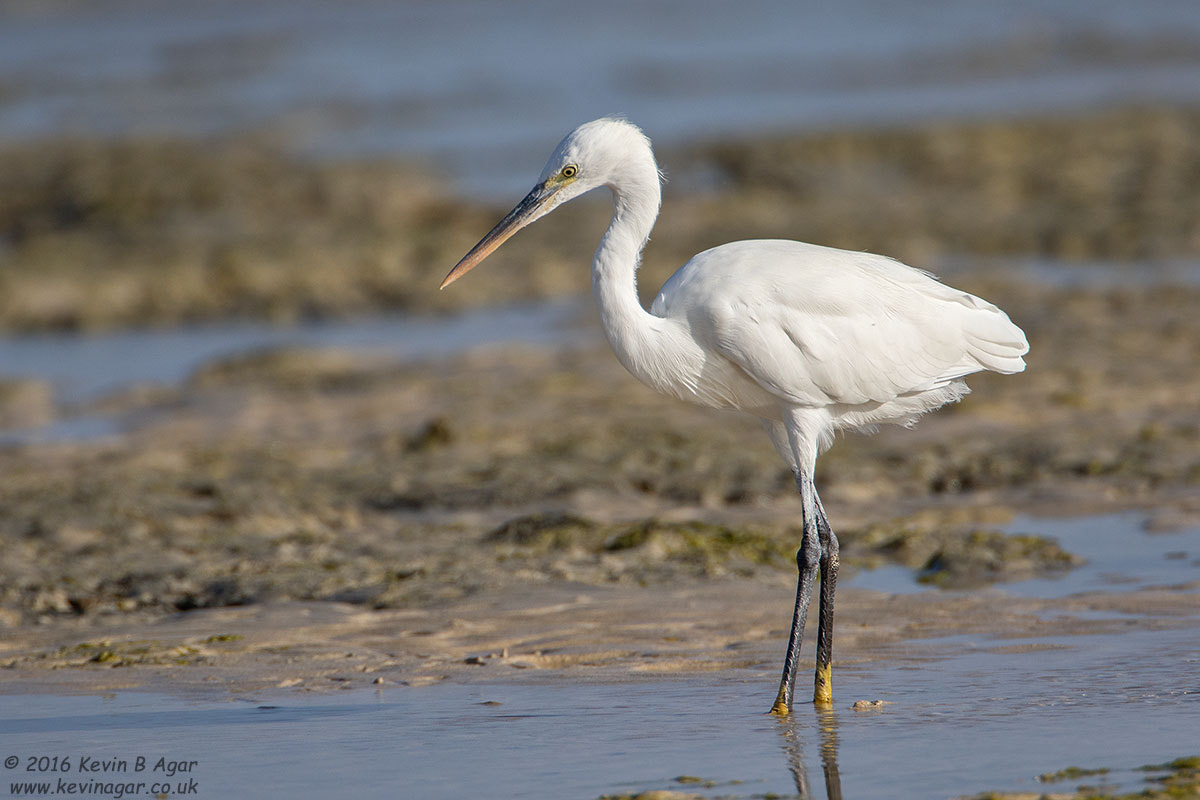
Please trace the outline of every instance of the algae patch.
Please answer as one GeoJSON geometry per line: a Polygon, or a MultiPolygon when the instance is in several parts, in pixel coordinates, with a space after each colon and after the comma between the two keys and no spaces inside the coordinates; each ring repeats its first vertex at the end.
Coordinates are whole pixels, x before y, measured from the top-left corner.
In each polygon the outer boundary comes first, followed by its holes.
{"type": "Polygon", "coordinates": [[[1104,775],[1109,773],[1110,769],[1105,767],[1095,768],[1083,768],[1075,766],[1070,766],[1052,773],[1045,773],[1037,776],[1037,780],[1044,783],[1057,782],[1099,775],[1104,775]]]}
{"type": "Polygon", "coordinates": [[[624,579],[647,580],[652,576],[663,577],[669,573],[682,573],[700,577],[714,577],[730,573],[750,575],[759,567],[785,568],[792,563],[799,531],[787,526],[728,526],[698,521],[672,522],[651,519],[619,524],[604,524],[569,514],[533,514],[512,519],[488,533],[483,540],[494,547],[500,559],[533,562],[548,559],[558,562],[558,569],[570,568],[577,579],[591,568],[611,581],[624,579]]]}
{"type": "MultiPolygon", "coordinates": [[[[703,578],[731,574],[748,576],[763,568],[793,571],[801,533],[797,526],[781,524],[729,525],[698,521],[666,521],[651,519],[608,525],[568,513],[537,513],[513,518],[484,535],[483,541],[494,548],[501,561],[569,565],[574,579],[583,579],[589,566],[607,574],[607,580],[642,579],[674,572],[703,578]]],[[[883,561],[911,567],[919,581],[943,588],[960,588],[1059,572],[1083,563],[1048,537],[979,529],[961,530],[953,525],[930,524],[929,515],[919,515],[840,534],[844,565],[869,567],[883,561]]]]}
{"type": "Polygon", "coordinates": [[[846,543],[844,560],[850,563],[869,564],[880,558],[912,568],[919,582],[947,589],[969,588],[996,582],[1027,579],[1034,576],[1058,573],[1082,564],[1083,559],[1064,550],[1053,538],[1032,534],[1008,534],[998,530],[976,528],[961,530],[953,526],[931,525],[927,515],[876,524],[844,537],[846,543]]]}

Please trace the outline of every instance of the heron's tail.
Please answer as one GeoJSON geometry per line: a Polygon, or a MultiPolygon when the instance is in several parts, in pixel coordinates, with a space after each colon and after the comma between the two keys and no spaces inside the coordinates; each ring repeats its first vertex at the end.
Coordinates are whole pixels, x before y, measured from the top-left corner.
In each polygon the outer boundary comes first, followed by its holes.
{"type": "Polygon", "coordinates": [[[1030,350],[1024,331],[1013,323],[1004,311],[985,301],[973,298],[978,301],[975,312],[970,314],[964,328],[970,356],[984,369],[1004,374],[1018,373],[1024,370],[1026,366],[1023,356],[1030,350]]]}

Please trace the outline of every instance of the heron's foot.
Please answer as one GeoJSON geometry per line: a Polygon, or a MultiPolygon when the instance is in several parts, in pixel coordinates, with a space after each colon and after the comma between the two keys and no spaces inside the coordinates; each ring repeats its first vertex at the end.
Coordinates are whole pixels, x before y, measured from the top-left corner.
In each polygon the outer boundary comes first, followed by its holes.
{"type": "Polygon", "coordinates": [[[774,703],[769,712],[771,714],[780,717],[788,717],[791,713],[791,709],[786,699],[782,686],[774,703]]]}
{"type": "Polygon", "coordinates": [[[830,664],[818,665],[815,676],[815,681],[813,702],[817,705],[827,706],[832,705],[831,663],[830,664]]]}

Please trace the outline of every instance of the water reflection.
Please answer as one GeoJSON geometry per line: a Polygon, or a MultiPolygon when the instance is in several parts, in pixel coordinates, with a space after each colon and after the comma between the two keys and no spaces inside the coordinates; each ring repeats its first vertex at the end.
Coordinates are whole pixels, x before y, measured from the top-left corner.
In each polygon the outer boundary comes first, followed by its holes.
{"type": "MultiPolygon", "coordinates": [[[[812,800],[817,797],[812,792],[807,772],[803,737],[811,729],[810,720],[801,710],[778,722],[783,748],[798,796],[802,800],[812,800]]],[[[838,713],[832,708],[814,708],[813,712],[819,737],[819,750],[825,788],[825,800],[842,800],[842,794],[838,761],[838,713]]]]}

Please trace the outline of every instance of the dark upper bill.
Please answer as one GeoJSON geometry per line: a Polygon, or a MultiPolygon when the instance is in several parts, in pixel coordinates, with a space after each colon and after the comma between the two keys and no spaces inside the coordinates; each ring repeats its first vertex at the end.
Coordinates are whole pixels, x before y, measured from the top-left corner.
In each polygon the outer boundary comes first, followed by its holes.
{"type": "Polygon", "coordinates": [[[517,231],[543,215],[549,202],[561,187],[547,182],[541,182],[481,240],[460,261],[445,277],[439,288],[443,289],[464,275],[482,261],[517,231]]]}

